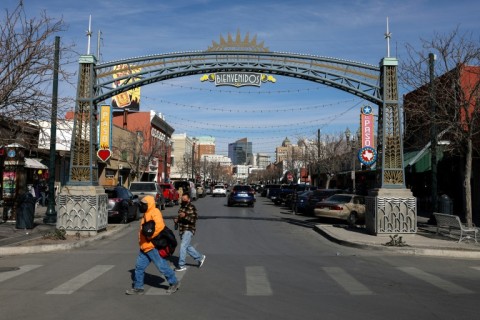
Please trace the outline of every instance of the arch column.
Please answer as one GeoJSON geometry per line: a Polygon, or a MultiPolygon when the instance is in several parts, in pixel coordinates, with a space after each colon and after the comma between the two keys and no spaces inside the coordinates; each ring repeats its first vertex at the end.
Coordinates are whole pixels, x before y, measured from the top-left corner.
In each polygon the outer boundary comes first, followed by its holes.
{"type": "Polygon", "coordinates": [[[79,64],[79,74],[71,146],[71,156],[68,181],[59,194],[57,206],[57,228],[66,231],[68,235],[77,233],[95,235],[99,230],[106,229],[108,221],[107,198],[104,188],[98,185],[98,166],[96,153],[98,144],[97,131],[97,109],[94,99],[96,94],[94,85],[96,81],[95,66],[97,61],[94,55],[85,55],[80,57],[79,64]]]}
{"type": "Polygon", "coordinates": [[[379,143],[378,148],[377,171],[378,172],[377,181],[378,188],[371,190],[366,200],[366,225],[367,231],[373,234],[396,233],[417,233],[417,219],[416,200],[411,191],[405,187],[405,176],[403,162],[403,144],[400,111],[398,98],[397,59],[388,57],[380,61],[382,97],[383,103],[379,106],[378,139],[379,143]]]}

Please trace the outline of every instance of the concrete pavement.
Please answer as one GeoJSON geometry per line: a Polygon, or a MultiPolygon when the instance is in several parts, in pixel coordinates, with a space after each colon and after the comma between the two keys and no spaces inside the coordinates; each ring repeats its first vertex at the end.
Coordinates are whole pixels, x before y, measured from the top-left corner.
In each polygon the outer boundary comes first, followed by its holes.
{"type": "MultiPolygon", "coordinates": [[[[331,241],[347,246],[373,250],[382,250],[393,253],[416,255],[452,257],[459,258],[480,259],[480,238],[478,244],[472,239],[458,243],[459,237],[454,233],[450,235],[443,234],[437,235],[435,226],[429,225],[426,218],[418,216],[418,230],[416,234],[402,234],[393,239],[402,238],[403,246],[388,246],[387,243],[392,242],[393,235],[380,235],[376,236],[368,234],[364,227],[350,228],[343,224],[317,224],[313,229],[331,241]]],[[[83,246],[90,242],[116,235],[132,224],[120,225],[109,225],[106,231],[99,232],[96,236],[77,241],[64,243],[60,240],[54,244],[27,245],[33,239],[42,238],[44,234],[55,230],[56,226],[43,223],[47,208],[39,206],[35,211],[35,225],[33,229],[17,229],[15,222],[0,222],[0,256],[53,251],[70,249],[83,246]]]]}

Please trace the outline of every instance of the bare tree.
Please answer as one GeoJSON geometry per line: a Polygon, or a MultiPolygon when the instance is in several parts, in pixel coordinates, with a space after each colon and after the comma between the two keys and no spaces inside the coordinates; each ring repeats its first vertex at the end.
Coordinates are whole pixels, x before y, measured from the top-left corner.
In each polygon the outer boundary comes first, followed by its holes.
{"type": "Polygon", "coordinates": [[[158,164],[157,161],[162,161],[168,152],[169,144],[166,136],[160,137],[152,135],[150,126],[148,124],[143,127],[139,127],[131,131],[137,133],[137,139],[130,139],[119,137],[114,137],[113,140],[114,147],[119,150],[120,153],[126,152],[133,153],[133,157],[128,157],[127,160],[133,170],[133,180],[138,181],[144,179],[145,173],[152,171],[150,167],[158,168],[158,164]]]}
{"type": "Polygon", "coordinates": [[[431,137],[428,133],[430,126],[435,126],[439,133],[444,131],[444,138],[450,141],[450,151],[464,160],[463,190],[465,210],[465,217],[468,225],[472,225],[472,193],[471,189],[472,167],[472,160],[475,154],[478,155],[480,127],[479,123],[480,99],[480,47],[478,39],[473,39],[472,34],[463,34],[457,28],[447,35],[435,34],[432,40],[422,40],[422,48],[418,50],[408,44],[408,58],[403,63],[400,76],[403,83],[409,89],[417,89],[405,97],[406,125],[406,140],[418,141],[423,139],[423,143],[431,137]],[[434,79],[430,84],[431,76],[429,66],[426,62],[430,53],[435,54],[437,58],[435,64],[434,79]],[[410,139],[413,135],[417,139],[410,139]]]}
{"type": "MultiPolygon", "coordinates": [[[[40,13],[37,18],[27,18],[22,0],[17,6],[12,12],[5,8],[5,14],[0,19],[0,117],[14,121],[34,122],[38,120],[51,119],[52,101],[52,87],[55,51],[54,36],[65,30],[64,20],[56,20],[48,17],[45,11],[40,13]]],[[[72,73],[65,68],[71,55],[73,46],[62,46],[59,51],[62,53],[59,70],[59,79],[64,83],[69,83],[72,73]]],[[[58,106],[59,111],[73,101],[72,97],[63,99],[59,97],[58,106]]],[[[3,135],[1,139],[10,137],[3,135]]]]}
{"type": "Polygon", "coordinates": [[[337,173],[343,169],[344,163],[347,155],[349,154],[347,146],[342,134],[334,134],[330,135],[325,135],[325,137],[321,143],[320,154],[320,159],[318,159],[318,164],[320,167],[320,171],[325,175],[327,179],[325,183],[325,188],[329,188],[331,180],[334,178],[337,173]]]}

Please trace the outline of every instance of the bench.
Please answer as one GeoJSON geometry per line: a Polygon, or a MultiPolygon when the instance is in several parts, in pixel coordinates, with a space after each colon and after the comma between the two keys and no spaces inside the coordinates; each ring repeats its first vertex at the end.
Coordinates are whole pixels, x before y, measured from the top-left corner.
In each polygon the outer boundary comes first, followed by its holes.
{"type": "Polygon", "coordinates": [[[467,227],[463,224],[458,216],[454,215],[438,213],[434,213],[436,221],[437,227],[437,235],[440,228],[448,228],[450,233],[451,229],[456,229],[460,230],[460,238],[458,242],[460,242],[465,239],[471,239],[472,234],[476,243],[477,243],[477,239],[476,239],[479,229],[475,227],[467,227]]]}

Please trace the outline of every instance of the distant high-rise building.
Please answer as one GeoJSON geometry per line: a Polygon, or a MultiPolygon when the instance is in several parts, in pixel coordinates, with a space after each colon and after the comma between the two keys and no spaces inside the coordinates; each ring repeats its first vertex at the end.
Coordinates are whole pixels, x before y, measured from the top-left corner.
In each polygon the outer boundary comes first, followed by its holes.
{"type": "Polygon", "coordinates": [[[228,156],[232,161],[232,165],[252,165],[253,163],[252,158],[253,160],[252,147],[252,142],[248,142],[246,137],[233,143],[230,143],[228,147],[228,156]]]}
{"type": "Polygon", "coordinates": [[[270,163],[270,156],[266,153],[257,153],[256,155],[256,159],[255,163],[256,167],[263,169],[266,169],[267,167],[270,163]]]}

